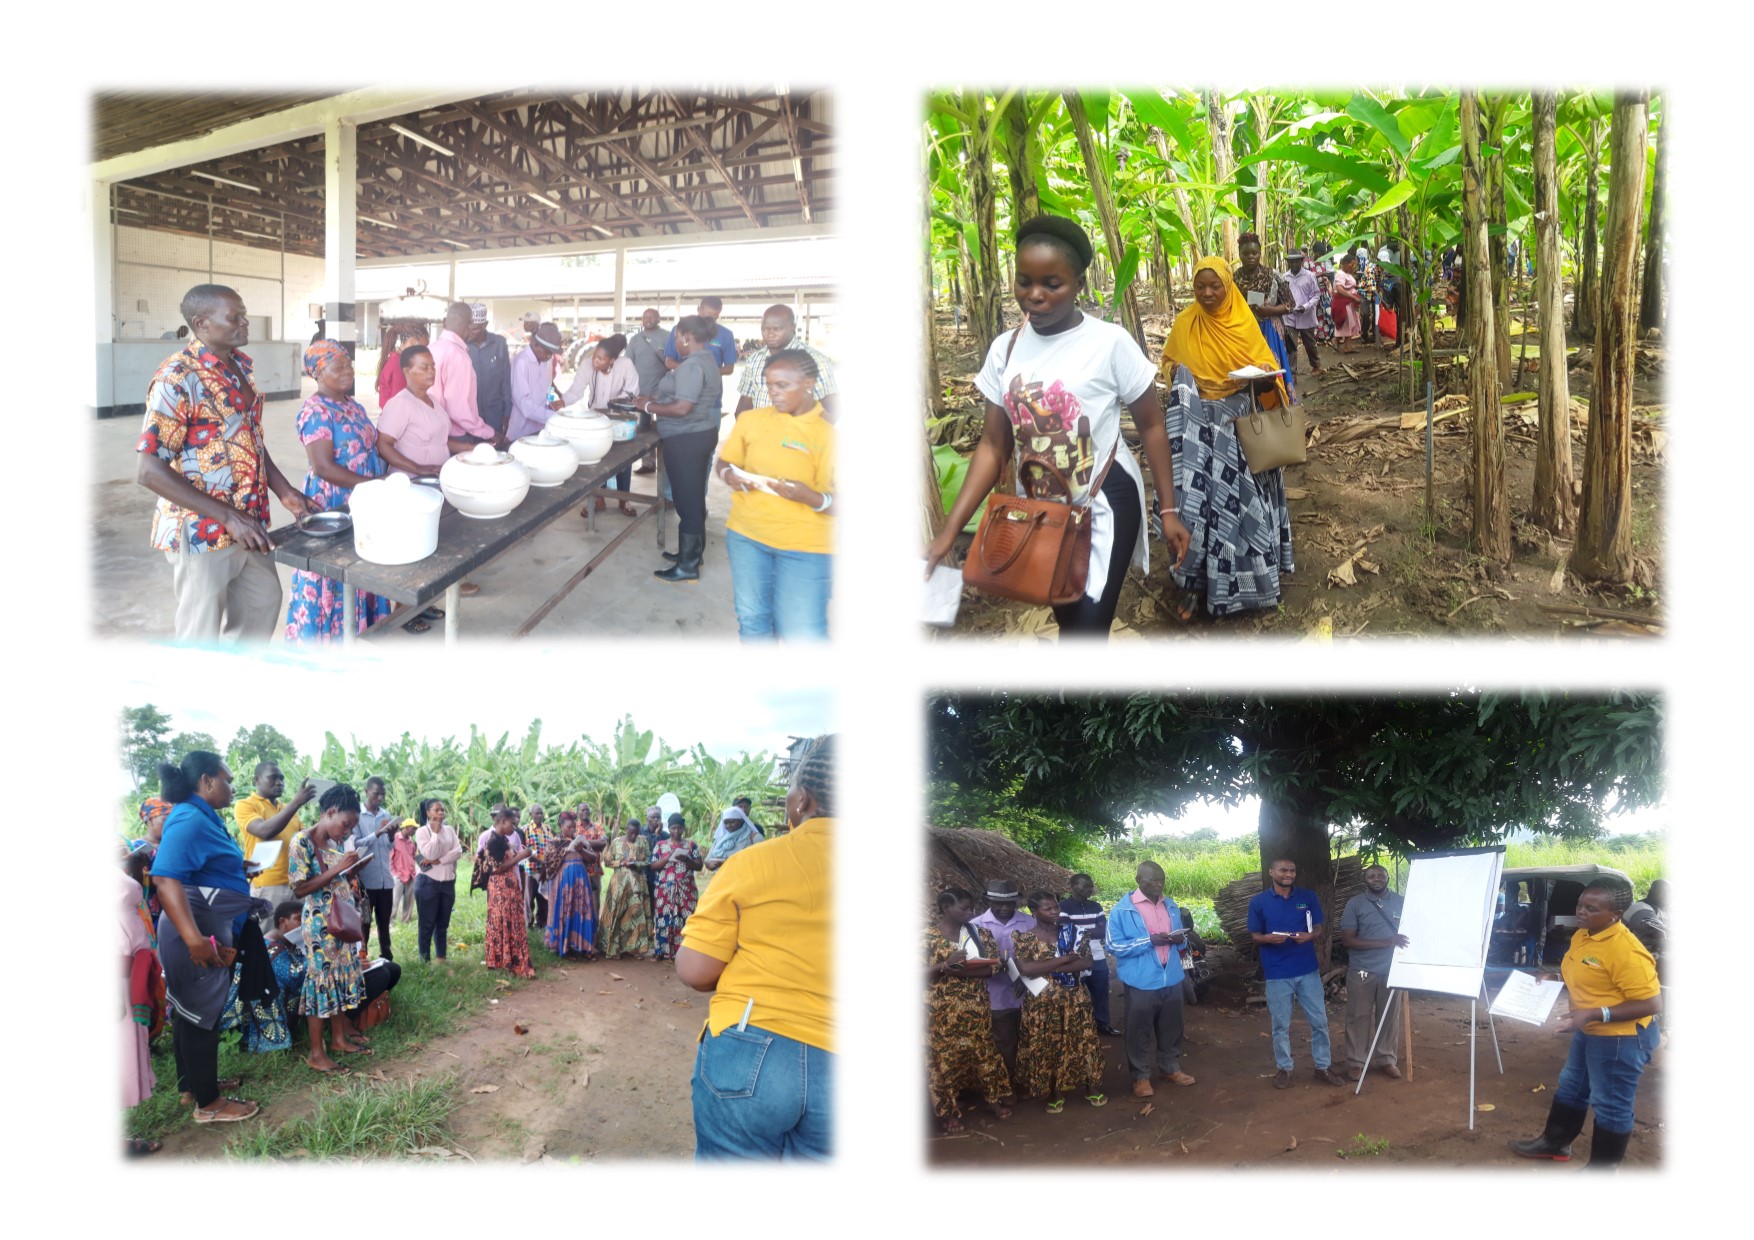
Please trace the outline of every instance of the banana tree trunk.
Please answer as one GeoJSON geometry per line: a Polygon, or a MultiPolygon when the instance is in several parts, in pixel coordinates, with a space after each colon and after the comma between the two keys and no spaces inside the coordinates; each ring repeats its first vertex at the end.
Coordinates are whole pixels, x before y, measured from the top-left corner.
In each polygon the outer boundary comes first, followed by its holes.
{"type": "Polygon", "coordinates": [[[1631,416],[1635,358],[1636,252],[1643,195],[1647,133],[1646,103],[1642,93],[1615,96],[1611,125],[1609,193],[1603,242],[1604,258],[1595,334],[1594,373],[1579,532],[1571,566],[1584,580],[1625,584],[1634,573],[1631,539],[1631,416]]]}
{"type": "MultiPolygon", "coordinates": [[[[1215,182],[1221,186],[1232,177],[1234,170],[1229,120],[1218,90],[1206,90],[1204,95],[1215,169],[1215,182]]],[[[1237,246],[1238,233],[1234,217],[1227,213],[1218,213],[1222,254],[1227,262],[1234,267],[1240,261],[1237,246]]]]}
{"type": "Polygon", "coordinates": [[[1505,122],[1509,107],[1508,96],[1491,96],[1488,106],[1489,119],[1487,140],[1493,151],[1485,165],[1486,170],[1492,266],[1492,295],[1495,312],[1497,369],[1501,389],[1512,380],[1513,369],[1509,335],[1511,274],[1509,266],[1509,237],[1506,231],[1508,220],[1505,193],[1505,168],[1503,152],[1505,122]]]}
{"type": "Polygon", "coordinates": [[[1003,130],[1013,205],[1012,231],[1042,213],[1039,196],[1040,144],[1030,123],[1027,93],[1019,91],[1012,96],[1003,116],[1003,130]]]}
{"type": "Polygon", "coordinates": [[[1664,99],[1663,123],[1656,136],[1656,158],[1645,250],[1645,258],[1639,321],[1641,333],[1662,328],[1664,321],[1663,254],[1664,238],[1665,176],[1668,123],[1668,100],[1664,99]]]}
{"type": "MultiPolygon", "coordinates": [[[[1188,195],[1184,187],[1177,184],[1173,190],[1177,213],[1186,234],[1185,246],[1190,246],[1195,250],[1194,262],[1199,258],[1199,233],[1196,229],[1188,195]]],[[[1149,126],[1146,136],[1165,165],[1169,165],[1170,155],[1166,137],[1161,129],[1149,126]]],[[[1169,313],[1174,314],[1173,283],[1173,272],[1166,272],[1165,281],[1170,293],[1169,300],[1169,313]]]]}
{"type": "Polygon", "coordinates": [[[1471,415],[1471,461],[1473,508],[1469,546],[1489,561],[1506,564],[1510,557],[1510,527],[1505,482],[1504,439],[1500,411],[1500,385],[1495,363],[1497,310],[1492,299],[1492,257],[1488,240],[1488,171],[1480,149],[1487,135],[1476,91],[1461,93],[1460,112],[1463,141],[1463,242],[1466,248],[1464,271],[1468,284],[1468,319],[1466,331],[1471,415]]]}
{"type": "Polygon", "coordinates": [[[977,244],[974,256],[974,286],[971,304],[973,323],[981,357],[1004,329],[996,233],[996,195],[992,172],[992,131],[995,117],[987,110],[984,96],[964,94],[963,99],[965,112],[970,122],[968,173],[977,244]]]}
{"type": "Polygon", "coordinates": [[[1555,535],[1570,538],[1576,527],[1569,405],[1556,156],[1557,95],[1549,91],[1533,94],[1534,176],[1537,250],[1536,264],[1541,352],[1538,382],[1538,441],[1531,521],[1555,535]]]}
{"type": "Polygon", "coordinates": [[[1152,245],[1151,270],[1153,297],[1153,313],[1160,315],[1169,315],[1173,320],[1174,308],[1168,256],[1162,243],[1162,235],[1160,229],[1152,228],[1150,232],[1152,245]]]}
{"type": "MultiPolygon", "coordinates": [[[[925,521],[925,540],[928,544],[941,532],[946,518],[930,443],[922,436],[922,445],[924,449],[923,510],[925,521]]],[[[928,403],[927,416],[931,416],[932,408],[928,403]]]]}
{"type": "Polygon", "coordinates": [[[1574,329],[1580,338],[1591,338],[1595,335],[1598,256],[1598,240],[1601,128],[1600,119],[1591,119],[1587,133],[1585,211],[1578,286],[1575,294],[1574,329]]]}
{"type": "MultiPolygon", "coordinates": [[[[1096,146],[1093,131],[1081,96],[1074,92],[1066,92],[1063,96],[1083,158],[1102,229],[1111,265],[1118,267],[1124,253],[1119,214],[1112,197],[1106,165],[1096,146]]],[[[1144,339],[1131,284],[1126,288],[1115,287],[1114,296],[1120,324],[1144,347],[1144,339]]]]}

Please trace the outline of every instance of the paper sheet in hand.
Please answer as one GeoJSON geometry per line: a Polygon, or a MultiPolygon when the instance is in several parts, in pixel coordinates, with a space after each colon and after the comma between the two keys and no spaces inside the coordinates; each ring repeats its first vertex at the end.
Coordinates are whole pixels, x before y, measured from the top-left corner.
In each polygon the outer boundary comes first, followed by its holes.
{"type": "Polygon", "coordinates": [[[370,854],[365,854],[360,856],[353,864],[347,867],[338,874],[337,877],[344,876],[372,859],[370,854]]]}
{"type": "Polygon", "coordinates": [[[1247,304],[1251,306],[1260,306],[1265,304],[1266,292],[1256,290],[1247,292],[1246,297],[1247,304]]]}
{"type": "Polygon", "coordinates": [[[732,464],[726,465],[733,476],[758,490],[777,495],[775,484],[777,480],[769,477],[752,473],[732,464]]]}
{"type": "Polygon", "coordinates": [[[1024,977],[1018,969],[1014,957],[1006,962],[1008,974],[1014,980],[1021,983],[1031,996],[1039,996],[1046,988],[1050,980],[1047,976],[1031,977],[1024,977]]]}
{"type": "Polygon", "coordinates": [[[283,841],[276,840],[272,841],[257,841],[246,864],[250,867],[264,869],[271,867],[278,859],[283,848],[283,841]]]}
{"type": "Polygon", "coordinates": [[[963,581],[961,570],[940,564],[923,584],[922,617],[924,623],[941,627],[952,626],[959,611],[963,581]]]}
{"type": "Polygon", "coordinates": [[[1507,977],[1504,984],[1490,1006],[1491,1013],[1538,1026],[1545,1024],[1564,985],[1561,981],[1538,981],[1533,974],[1514,970],[1507,977]]]}
{"type": "Polygon", "coordinates": [[[1276,370],[1266,370],[1251,364],[1235,370],[1228,372],[1228,377],[1239,380],[1248,380],[1259,379],[1278,375],[1283,372],[1276,370]]]}

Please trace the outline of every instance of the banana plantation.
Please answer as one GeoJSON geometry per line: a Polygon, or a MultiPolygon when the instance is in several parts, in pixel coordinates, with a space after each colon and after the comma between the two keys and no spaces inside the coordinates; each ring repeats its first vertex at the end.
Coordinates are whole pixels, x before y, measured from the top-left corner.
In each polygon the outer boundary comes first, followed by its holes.
{"type": "MultiPolygon", "coordinates": [[[[1181,618],[1154,539],[1149,576],[1132,571],[1114,621],[1114,635],[1255,631],[1314,638],[1464,632],[1657,634],[1662,626],[1662,457],[1666,442],[1665,100],[1648,92],[1491,93],[1447,88],[1230,92],[1169,88],[1116,91],[941,91],[927,99],[922,147],[928,267],[927,539],[939,535],[981,435],[987,403],[972,381],[990,352],[1022,319],[1013,290],[1016,229],[1042,213],[1076,220],[1093,246],[1080,309],[1124,329],[1155,364],[1178,314],[1191,312],[1194,264],[1215,255],[1234,271],[1258,238],[1259,264],[1278,274],[1305,263],[1322,284],[1320,321],[1302,347],[1289,331],[1291,396],[1305,416],[1307,461],[1283,469],[1296,562],[1277,607],[1214,622],[1181,618]],[[1356,339],[1337,339],[1328,301],[1343,256],[1356,256],[1363,322],[1356,339]]],[[[1053,634],[1049,610],[965,590],[957,632],[1029,638],[1053,634]]],[[[1137,454],[1139,434],[1125,417],[1122,430],[1137,454]]]]}
{"type": "MultiPolygon", "coordinates": [[[[722,812],[739,796],[750,796],[763,826],[784,821],[776,805],[785,797],[784,756],[763,752],[720,759],[698,744],[680,749],[638,725],[625,716],[606,741],[583,736],[560,744],[543,744],[541,720],[533,721],[520,741],[505,733],[493,741],[472,726],[467,741],[448,737],[436,742],[406,734],[390,745],[345,744],[328,732],[321,753],[289,757],[282,753],[254,753],[234,742],[227,755],[240,795],[248,795],[251,770],[260,759],[280,761],[289,794],[305,776],[319,776],[361,787],[368,776],[378,775],[386,781],[386,808],[411,817],[422,798],[444,799],[457,825],[467,824],[471,834],[487,826],[493,804],[504,802],[521,810],[539,803],[553,816],[582,802],[591,806],[594,820],[641,815],[666,791],[677,795],[691,832],[703,843],[709,840],[722,812]]],[[[123,832],[132,834],[138,798],[131,798],[122,806],[123,832]]]]}

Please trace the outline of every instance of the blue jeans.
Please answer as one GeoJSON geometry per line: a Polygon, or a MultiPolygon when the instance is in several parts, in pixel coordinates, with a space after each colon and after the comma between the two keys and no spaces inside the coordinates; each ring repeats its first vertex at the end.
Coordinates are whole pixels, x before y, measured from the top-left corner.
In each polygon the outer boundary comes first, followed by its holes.
{"type": "Polygon", "coordinates": [[[788,1159],[827,1160],[832,1142],[833,1053],[751,1026],[742,1030],[732,1027],[701,1041],[691,1082],[697,1161],[728,1159],[788,1159]]]}
{"type": "Polygon", "coordinates": [[[1294,1067],[1291,1050],[1290,1029],[1293,999],[1301,1007],[1310,1026],[1313,1065],[1318,1069],[1331,1067],[1331,1055],[1326,1011],[1319,974],[1312,972],[1297,977],[1265,980],[1267,1004],[1271,1019],[1273,1050],[1277,1068],[1288,1072],[1294,1067]]]}
{"type": "Polygon", "coordinates": [[[1630,1132],[1634,1126],[1634,1099],[1641,1076],[1659,1042],[1659,1018],[1655,1018],[1635,1036],[1593,1036],[1575,1032],[1555,1090],[1555,1101],[1580,1109],[1594,1107],[1598,1128],[1617,1133],[1630,1132]]]}
{"type": "Polygon", "coordinates": [[[741,640],[746,642],[779,639],[790,641],[828,639],[827,607],[831,593],[833,557],[829,554],[779,550],[728,529],[725,546],[733,577],[733,596],[741,640]]]}

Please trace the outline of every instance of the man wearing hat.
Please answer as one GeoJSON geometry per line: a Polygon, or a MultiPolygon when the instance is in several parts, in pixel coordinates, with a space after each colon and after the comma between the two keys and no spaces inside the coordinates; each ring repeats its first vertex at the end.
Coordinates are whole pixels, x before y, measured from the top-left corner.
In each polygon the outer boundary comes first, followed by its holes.
{"type": "Polygon", "coordinates": [[[559,398],[552,395],[552,360],[565,348],[558,326],[550,321],[538,325],[530,338],[530,347],[523,350],[511,361],[511,410],[507,432],[507,440],[515,440],[537,432],[544,427],[551,413],[561,405],[559,398]]]}
{"type": "Polygon", "coordinates": [[[505,433],[511,408],[510,359],[507,343],[504,337],[488,330],[488,308],[483,302],[471,303],[471,323],[465,339],[476,376],[477,410],[482,420],[492,427],[497,435],[505,433]]]}
{"type": "Polygon", "coordinates": [[[985,895],[990,907],[968,923],[972,926],[988,929],[993,935],[1001,952],[1001,968],[987,982],[994,1041],[1009,1071],[1015,1076],[1015,1064],[1021,1028],[1022,988],[1010,975],[1008,966],[1013,956],[1013,937],[1017,931],[1033,928],[1036,918],[1018,912],[1021,894],[1016,883],[1008,879],[994,879],[987,882],[985,895]]]}
{"type": "Polygon", "coordinates": [[[1288,346],[1287,357],[1294,372],[1297,346],[1300,340],[1309,359],[1312,374],[1322,374],[1315,336],[1320,290],[1318,277],[1305,267],[1303,251],[1294,248],[1287,255],[1288,271],[1286,277],[1294,309],[1282,319],[1288,346]]]}

